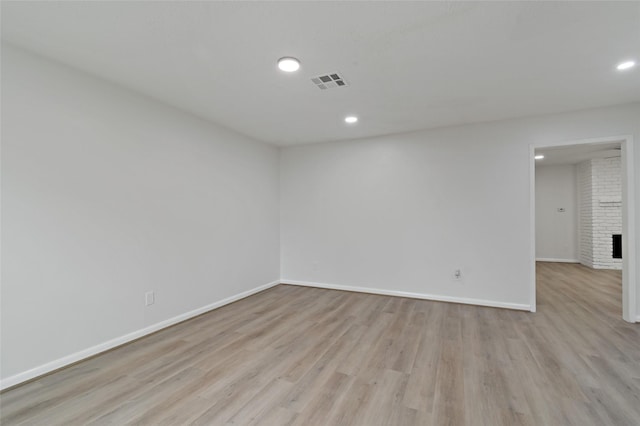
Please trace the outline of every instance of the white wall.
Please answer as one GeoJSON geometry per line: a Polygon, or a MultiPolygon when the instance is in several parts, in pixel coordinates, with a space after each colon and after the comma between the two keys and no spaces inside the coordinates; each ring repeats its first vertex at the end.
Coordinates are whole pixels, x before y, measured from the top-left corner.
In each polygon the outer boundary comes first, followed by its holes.
{"type": "Polygon", "coordinates": [[[563,165],[536,165],[535,176],[536,206],[536,258],[541,260],[558,261],[568,261],[577,262],[579,257],[578,242],[578,221],[576,171],[575,165],[567,164],[563,165]],[[557,211],[562,208],[565,211],[557,211]]]}
{"type": "Polygon", "coordinates": [[[589,267],[593,267],[594,252],[593,239],[593,185],[592,164],[591,159],[578,164],[576,168],[577,172],[578,197],[579,209],[580,258],[580,263],[589,267]]]}
{"type": "MultiPolygon", "coordinates": [[[[640,103],[621,106],[523,119],[464,126],[360,140],[284,148],[281,152],[281,270],[284,281],[304,281],[445,296],[449,298],[480,299],[523,307],[530,305],[529,290],[530,265],[529,146],[615,135],[630,134],[640,141],[640,103]],[[451,275],[456,268],[462,268],[463,282],[452,282],[451,275]]],[[[636,173],[636,200],[640,202],[640,173],[636,173]]],[[[640,164],[640,149],[635,149],[635,164],[640,164]]],[[[636,224],[640,216],[640,206],[636,205],[636,224]]],[[[636,241],[640,241],[640,227],[636,226],[636,241]]],[[[363,117],[359,125],[367,126],[367,118],[363,117]]]]}
{"type": "Polygon", "coordinates": [[[622,269],[622,259],[613,259],[613,251],[612,234],[622,234],[622,169],[620,157],[600,158],[584,161],[577,166],[580,207],[581,263],[596,269],[622,269]]]}
{"type": "Polygon", "coordinates": [[[278,149],[247,138],[82,73],[4,45],[2,53],[2,345],[1,374],[4,379],[124,335],[279,279],[278,149]],[[145,308],[144,291],[156,290],[156,304],[145,308]]]}
{"type": "Polygon", "coordinates": [[[613,249],[612,234],[622,234],[622,195],[621,172],[621,157],[592,159],[593,193],[592,207],[593,211],[593,267],[603,269],[622,269],[622,259],[616,259],[612,258],[613,249]]]}

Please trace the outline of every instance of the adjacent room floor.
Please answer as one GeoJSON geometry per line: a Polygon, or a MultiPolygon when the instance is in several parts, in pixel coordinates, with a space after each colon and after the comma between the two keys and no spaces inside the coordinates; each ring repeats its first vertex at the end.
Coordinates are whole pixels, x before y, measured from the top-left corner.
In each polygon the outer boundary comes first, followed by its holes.
{"type": "Polygon", "coordinates": [[[282,285],[224,307],[2,394],[2,424],[74,425],[79,424],[125,424],[352,425],[635,425],[640,420],[640,324],[628,324],[621,319],[621,272],[594,271],[580,265],[545,263],[538,264],[538,314],[454,304],[282,285]]]}

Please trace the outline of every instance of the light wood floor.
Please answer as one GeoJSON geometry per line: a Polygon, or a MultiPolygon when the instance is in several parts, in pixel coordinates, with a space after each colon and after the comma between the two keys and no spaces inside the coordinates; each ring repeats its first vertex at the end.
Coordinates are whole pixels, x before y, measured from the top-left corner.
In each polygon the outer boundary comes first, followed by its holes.
{"type": "Polygon", "coordinates": [[[161,425],[165,424],[312,425],[640,425],[640,326],[621,321],[621,273],[591,270],[575,264],[538,264],[538,314],[525,312],[281,285],[0,395],[2,424],[72,425],[99,424],[161,425]]]}

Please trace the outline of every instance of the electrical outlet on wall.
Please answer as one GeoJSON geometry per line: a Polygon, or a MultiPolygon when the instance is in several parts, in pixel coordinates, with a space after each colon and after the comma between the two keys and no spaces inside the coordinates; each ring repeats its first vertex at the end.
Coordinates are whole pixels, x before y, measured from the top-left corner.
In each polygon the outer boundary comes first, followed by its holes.
{"type": "Polygon", "coordinates": [[[154,304],[155,302],[155,295],[154,291],[150,291],[145,293],[145,306],[149,306],[154,304]]]}

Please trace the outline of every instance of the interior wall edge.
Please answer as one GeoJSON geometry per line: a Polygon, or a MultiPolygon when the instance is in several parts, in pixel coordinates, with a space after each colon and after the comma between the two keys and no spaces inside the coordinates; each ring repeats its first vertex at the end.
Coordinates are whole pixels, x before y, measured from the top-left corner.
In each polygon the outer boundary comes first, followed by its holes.
{"type": "Polygon", "coordinates": [[[286,279],[282,279],[280,283],[283,284],[336,290],[392,296],[443,302],[455,303],[471,305],[518,310],[530,311],[531,307],[529,304],[522,304],[496,301],[472,298],[464,298],[460,297],[408,292],[364,287],[358,286],[350,286],[337,284],[321,283],[286,279]]]}

